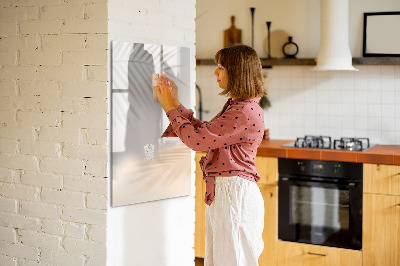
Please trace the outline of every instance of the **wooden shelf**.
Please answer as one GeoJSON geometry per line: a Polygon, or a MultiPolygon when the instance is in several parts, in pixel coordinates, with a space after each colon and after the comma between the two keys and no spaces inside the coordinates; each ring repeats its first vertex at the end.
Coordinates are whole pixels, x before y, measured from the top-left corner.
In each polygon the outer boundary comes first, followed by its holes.
{"type": "MultiPolygon", "coordinates": [[[[316,59],[312,58],[274,58],[270,59],[264,58],[260,58],[263,67],[270,67],[278,65],[316,65],[316,59]]],[[[363,57],[359,58],[352,58],[352,65],[400,65],[400,57],[363,57]]],[[[196,59],[196,65],[216,65],[213,59],[196,59]]]]}
{"type": "Polygon", "coordinates": [[[352,61],[353,65],[400,65],[400,57],[362,57],[360,58],[353,58],[353,60],[352,61]]]}

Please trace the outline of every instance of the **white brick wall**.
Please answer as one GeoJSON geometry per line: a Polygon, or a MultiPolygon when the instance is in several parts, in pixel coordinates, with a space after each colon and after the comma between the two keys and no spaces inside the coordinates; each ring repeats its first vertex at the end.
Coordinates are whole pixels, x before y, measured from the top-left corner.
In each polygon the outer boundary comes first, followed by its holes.
{"type": "Polygon", "coordinates": [[[107,14],[107,0],[86,0],[74,1],[52,0],[1,0],[0,5],[0,160],[0,265],[106,265],[106,234],[107,192],[108,186],[106,177],[107,155],[107,49],[108,45],[107,14]]]}

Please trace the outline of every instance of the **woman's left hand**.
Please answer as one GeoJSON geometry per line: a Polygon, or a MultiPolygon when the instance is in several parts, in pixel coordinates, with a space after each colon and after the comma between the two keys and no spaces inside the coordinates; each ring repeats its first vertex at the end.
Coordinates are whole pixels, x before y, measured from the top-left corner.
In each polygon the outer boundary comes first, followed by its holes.
{"type": "Polygon", "coordinates": [[[160,79],[157,85],[158,86],[153,86],[153,90],[156,92],[158,100],[162,108],[163,108],[166,114],[170,109],[175,109],[172,100],[170,88],[167,79],[164,77],[160,77],[160,79]]]}

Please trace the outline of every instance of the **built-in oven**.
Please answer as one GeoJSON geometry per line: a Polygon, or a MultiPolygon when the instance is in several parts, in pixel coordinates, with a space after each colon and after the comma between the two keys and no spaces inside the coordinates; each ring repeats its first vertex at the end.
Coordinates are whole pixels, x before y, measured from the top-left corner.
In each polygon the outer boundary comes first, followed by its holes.
{"type": "Polygon", "coordinates": [[[279,158],[278,163],[279,180],[278,207],[278,238],[282,240],[328,246],[360,250],[362,246],[362,177],[363,171],[362,164],[357,163],[311,160],[304,160],[279,158]]]}

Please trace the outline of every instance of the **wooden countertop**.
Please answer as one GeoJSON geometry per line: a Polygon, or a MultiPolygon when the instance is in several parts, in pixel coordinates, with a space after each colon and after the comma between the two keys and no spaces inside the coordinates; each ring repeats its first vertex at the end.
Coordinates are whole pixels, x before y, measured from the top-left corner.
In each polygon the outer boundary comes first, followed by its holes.
{"type": "Polygon", "coordinates": [[[318,160],[347,162],[370,163],[396,165],[400,165],[400,145],[376,145],[369,149],[362,152],[352,151],[330,150],[306,148],[302,148],[282,147],[283,144],[294,142],[294,140],[263,140],[257,151],[257,156],[263,156],[283,158],[318,160]]]}

